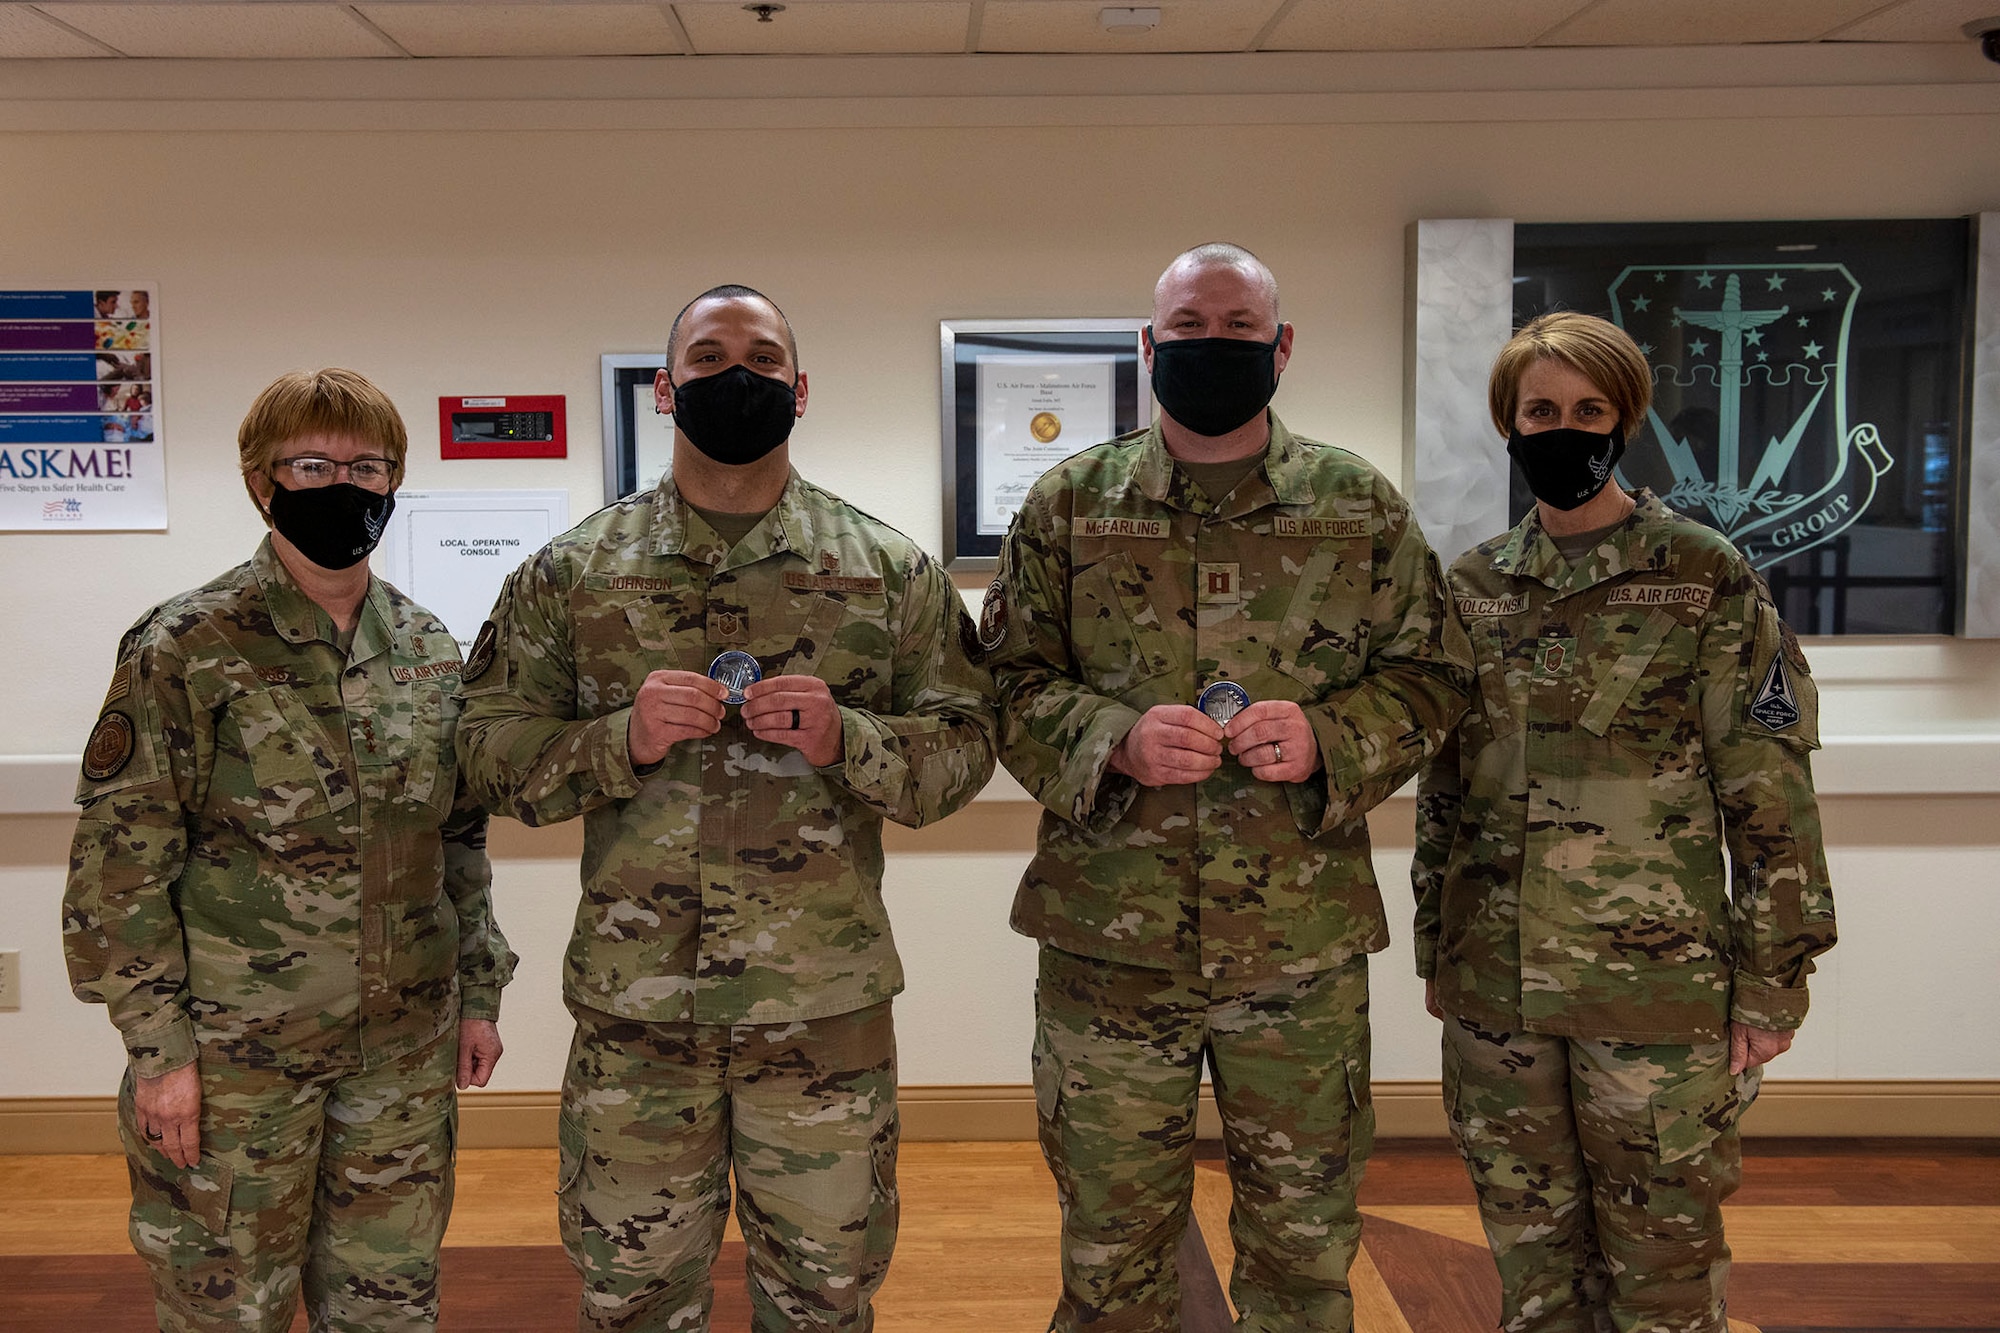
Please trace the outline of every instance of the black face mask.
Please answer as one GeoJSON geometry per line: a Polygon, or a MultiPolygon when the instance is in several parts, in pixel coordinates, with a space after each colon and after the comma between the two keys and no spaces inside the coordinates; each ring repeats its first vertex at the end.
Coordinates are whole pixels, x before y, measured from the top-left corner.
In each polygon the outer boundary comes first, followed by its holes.
{"type": "Polygon", "coordinates": [[[379,542],[394,506],[394,493],[376,493],[346,482],[310,489],[291,490],[275,483],[268,510],[275,529],[313,563],[328,570],[347,569],[367,558],[379,542]]]}
{"type": "Polygon", "coordinates": [[[1558,428],[1524,435],[1517,427],[1509,436],[1508,451],[1522,473],[1536,499],[1561,512],[1576,509],[1595,497],[1611,480],[1615,464],[1624,453],[1624,439],[1616,427],[1607,435],[1571,428],[1558,428]]]}
{"type": "Polygon", "coordinates": [[[1283,330],[1270,342],[1230,338],[1194,338],[1153,342],[1152,388],[1156,401],[1169,416],[1195,434],[1207,437],[1224,436],[1251,421],[1266,408],[1277,387],[1275,356],[1283,330]]]}
{"type": "Polygon", "coordinates": [[[787,440],[797,419],[797,386],[739,366],[673,386],[673,416],[678,429],[705,455],[719,463],[739,466],[758,461],[787,440]]]}

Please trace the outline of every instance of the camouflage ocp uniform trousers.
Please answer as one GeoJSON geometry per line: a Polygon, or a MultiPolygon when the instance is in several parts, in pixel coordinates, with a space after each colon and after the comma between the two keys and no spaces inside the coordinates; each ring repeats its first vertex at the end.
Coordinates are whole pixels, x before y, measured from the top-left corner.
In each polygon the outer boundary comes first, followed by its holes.
{"type": "Polygon", "coordinates": [[[1175,1253],[1191,1214],[1197,1102],[1204,1055],[1211,1066],[1233,1195],[1230,1229],[1238,1259],[1228,1285],[1242,1331],[1347,1330],[1354,1316],[1347,1274],[1361,1235],[1355,1195],[1373,1139],[1365,954],[1330,970],[1272,978],[1210,981],[1197,972],[1157,970],[1085,958],[1046,946],[1040,951],[1034,1074],[1042,1147],[1055,1178],[1062,1212],[1063,1295],[1051,1327],[1062,1332],[1176,1333],[1180,1326],[1175,1253]]]}
{"type": "Polygon", "coordinates": [[[753,1330],[870,1330],[873,1298],[885,1276],[898,1225],[896,1075],[891,1005],[885,1002],[836,1016],[768,1025],[658,1023],[617,1017],[572,1004],[577,1023],[565,1081],[560,1126],[559,1222],[564,1247],[583,1280],[579,1330],[706,1330],[713,1296],[709,1272],[719,1252],[731,1199],[730,1172],[736,1172],[737,1214],[746,1243],[753,1330]]]}
{"type": "Polygon", "coordinates": [[[1741,1181],[1739,1120],[1758,1090],[1759,1072],[1729,1075],[1727,1042],[1658,1046],[1489,1030],[1450,1015],[1443,1023],[1444,1093],[1452,1134],[1476,1186],[1481,1217],[1503,1288],[1501,1328],[1511,1333],[1726,1333],[1725,1292],[1730,1256],[1723,1234],[1721,1205],[1741,1181]]]}
{"type": "Polygon", "coordinates": [[[408,1333],[435,1328],[438,1311],[438,1253],[453,1202],[456,1025],[425,1047],[373,1069],[316,1074],[251,1068],[201,1058],[200,1156],[193,1168],[181,1169],[141,1137],[135,1121],[131,1073],[121,1088],[119,1122],[132,1182],[131,1240],[153,1276],[159,1327],[167,1333],[285,1333],[292,1323],[301,1288],[313,1333],[408,1333]]]}

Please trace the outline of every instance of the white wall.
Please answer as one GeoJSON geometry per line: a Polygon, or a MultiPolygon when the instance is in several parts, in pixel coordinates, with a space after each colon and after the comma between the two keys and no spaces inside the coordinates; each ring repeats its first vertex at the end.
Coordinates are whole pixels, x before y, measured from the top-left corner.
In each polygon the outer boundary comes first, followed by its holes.
{"type": "MultiPolygon", "coordinates": [[[[1276,270],[1298,346],[1276,406],[1290,423],[1401,474],[1405,226],[1419,217],[1507,216],[1522,220],[1950,215],[2000,208],[2000,71],[1954,49],[1870,52],[1560,52],[1458,57],[679,62],[653,80],[645,62],[386,62],[380,65],[0,67],[0,287],[158,281],[171,519],[167,534],[0,535],[0,661],[6,662],[0,757],[76,754],[92,722],[119,631],[148,606],[246,557],[260,530],[234,471],[234,427],[253,394],[282,369],[347,363],[383,383],[413,424],[412,487],[567,487],[577,517],[599,504],[597,356],[659,347],[671,312],[706,285],[742,280],[770,292],[793,316],[815,392],[793,452],[801,469],[934,547],[940,535],[936,326],[940,318],[1144,314],[1156,272],[1182,246],[1223,236],[1256,248],[1276,270]],[[567,393],[572,454],[561,461],[442,463],[432,431],[439,394],[567,393]]],[[[1997,1044],[1964,1039],[2000,1013],[2000,984],[1980,945],[1999,936],[2000,783],[1960,766],[1944,781],[1870,785],[1864,750],[1851,749],[1829,826],[1843,934],[1788,1072],[1798,1077],[2000,1077],[1997,1044]],[[1936,800],[1906,790],[1984,793],[1936,800]]],[[[1018,848],[953,848],[949,826],[890,865],[888,889],[912,983],[899,1014],[908,1083],[1022,1083],[1033,947],[1004,928],[1018,848]]],[[[27,1005],[0,1018],[0,1095],[78,1095],[109,1090],[119,1054],[103,1015],[66,997],[54,924],[64,862],[59,820],[0,815],[0,947],[23,949],[27,1005]]],[[[1935,640],[1812,643],[1829,735],[2000,739],[2000,644],[1935,640]]],[[[507,1002],[509,1088],[554,1087],[566,1030],[553,971],[575,896],[574,866],[522,837],[498,868],[502,919],[527,962],[507,1002]]],[[[1434,1041],[1407,970],[1406,833],[1378,855],[1397,939],[1375,971],[1379,1077],[1435,1077],[1434,1041]]]]}

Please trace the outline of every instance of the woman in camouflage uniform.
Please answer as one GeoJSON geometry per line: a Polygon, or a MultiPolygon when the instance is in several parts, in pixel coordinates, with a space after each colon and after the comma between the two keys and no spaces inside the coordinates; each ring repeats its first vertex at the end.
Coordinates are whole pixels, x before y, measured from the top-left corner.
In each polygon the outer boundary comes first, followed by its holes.
{"type": "Polygon", "coordinates": [[[242,477],[272,531],[250,561],[150,611],[122,638],[113,680],[85,753],[63,923],[69,974],[78,997],[107,1005],[129,1055],[118,1115],[133,1187],[130,1237],[151,1269],[162,1330],[287,1330],[302,1284],[312,1329],[429,1330],[437,1318],[437,1255],[452,1197],[455,1083],[484,1085],[500,1053],[497,1000],[515,961],[491,919],[484,814],[458,784],[453,747],[459,653],[446,627],[367,570],[402,475],[407,434],[391,401],[351,370],[287,374],[260,395],[238,432],[242,477]]]}
{"type": "Polygon", "coordinates": [[[1417,953],[1430,1011],[1444,1022],[1444,1094],[1454,1137],[1470,1171],[1502,1282],[1505,1333],[1723,1333],[1727,1258],[1719,1207],[1740,1180],[1738,1125],[1764,1062],[1785,1050],[1805,1015],[1811,959],[1834,942],[1833,914],[1807,757],[1816,744],[1816,694],[1802,654],[1746,559],[1717,532],[1674,513],[1648,492],[1609,485],[1624,437],[1644,421],[1653,385],[1642,354],[1623,331],[1601,319],[1565,312],[1536,318],[1502,349],[1488,386],[1492,416],[1537,500],[1518,526],[1459,558],[1447,577],[1478,666],[1472,706],[1422,779],[1415,872],[1417,953]]]}

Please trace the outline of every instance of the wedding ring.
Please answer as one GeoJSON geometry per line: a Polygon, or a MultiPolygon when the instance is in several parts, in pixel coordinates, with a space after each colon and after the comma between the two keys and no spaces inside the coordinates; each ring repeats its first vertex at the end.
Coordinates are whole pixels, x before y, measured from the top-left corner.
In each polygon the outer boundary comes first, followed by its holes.
{"type": "Polygon", "coordinates": [[[791,729],[796,730],[800,729],[800,711],[796,708],[791,709],[791,729]]]}
{"type": "Polygon", "coordinates": [[[1283,763],[1283,755],[1281,743],[1273,742],[1272,747],[1274,751],[1274,762],[1283,763]]]}
{"type": "Polygon", "coordinates": [[[163,1140],[163,1133],[155,1129],[148,1129],[144,1131],[144,1136],[148,1141],[158,1142],[163,1140]]]}

